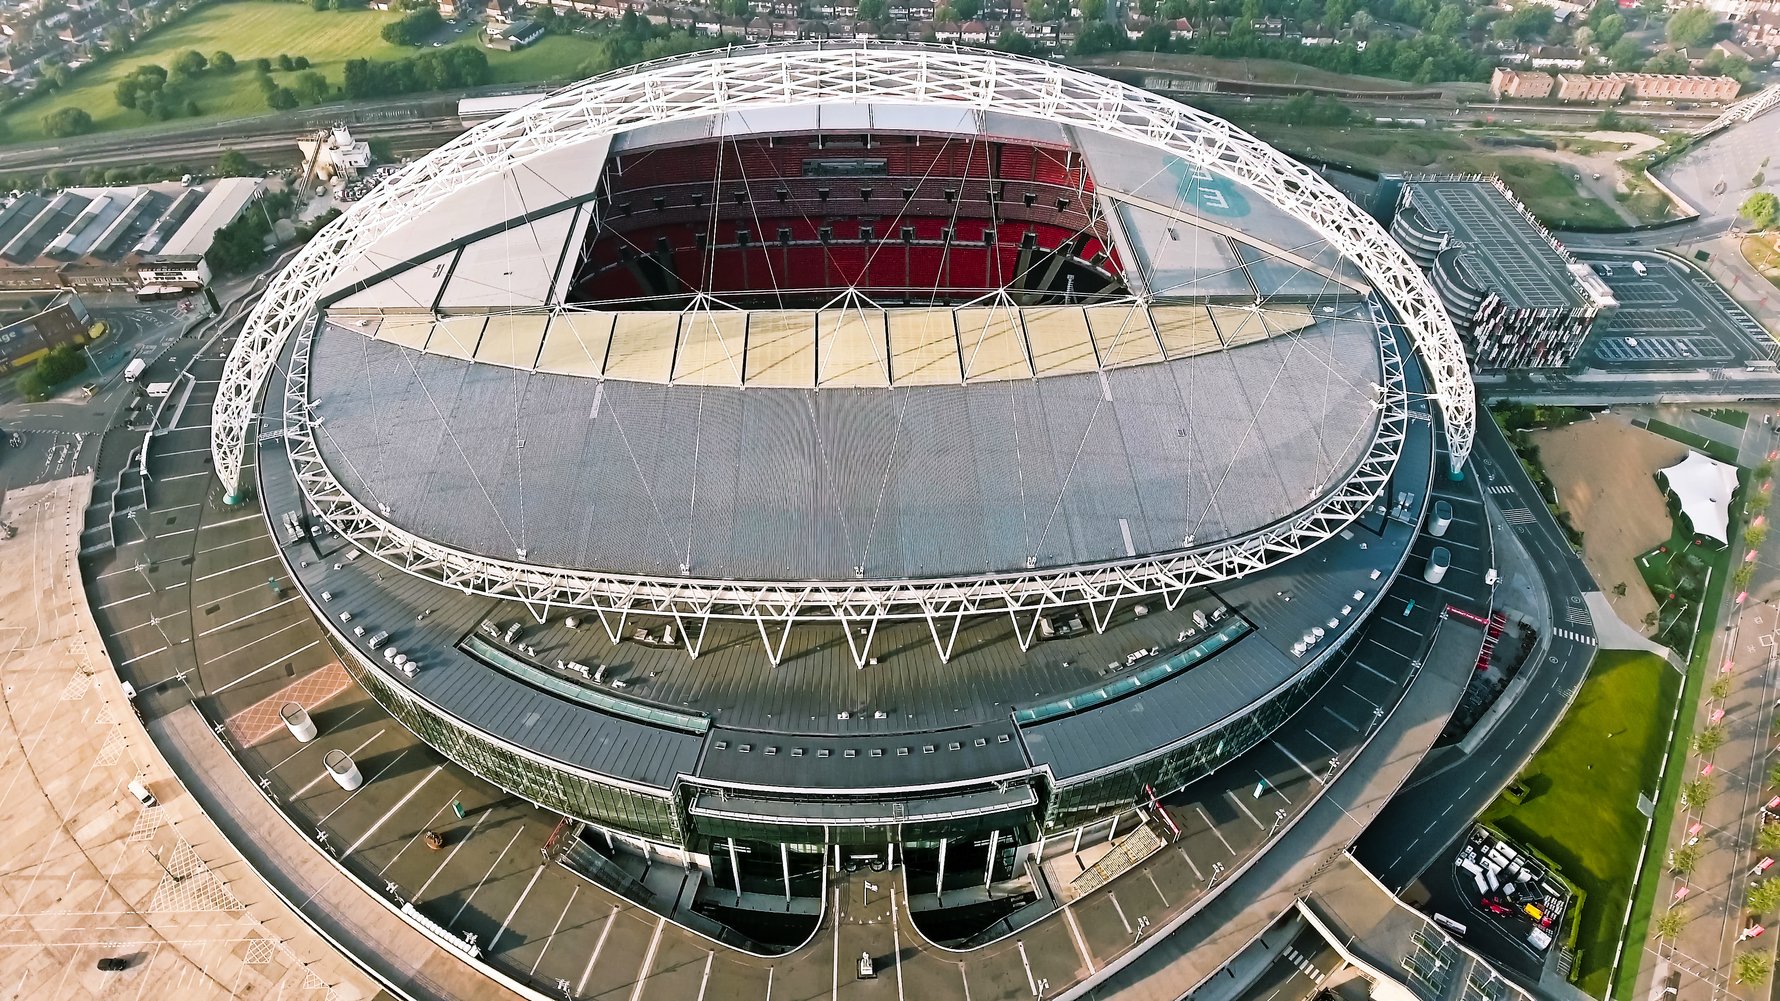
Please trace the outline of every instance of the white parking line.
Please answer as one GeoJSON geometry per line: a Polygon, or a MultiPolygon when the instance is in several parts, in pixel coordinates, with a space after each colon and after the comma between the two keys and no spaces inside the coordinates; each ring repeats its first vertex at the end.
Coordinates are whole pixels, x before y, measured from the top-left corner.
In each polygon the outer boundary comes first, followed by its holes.
{"type": "Polygon", "coordinates": [[[524,825],[520,824],[507,844],[491,865],[485,874],[476,884],[462,902],[450,921],[446,923],[447,928],[456,922],[464,911],[504,858],[524,829],[524,825]]]}
{"type": "Polygon", "coordinates": [[[1092,973],[1096,971],[1096,965],[1087,947],[1084,937],[1077,920],[1073,913],[1073,908],[1066,905],[1063,909],[1064,916],[1073,942],[1082,961],[1092,973]]]}
{"type": "Polygon", "coordinates": [[[355,841],[346,849],[342,856],[349,855],[356,850],[380,828],[390,817],[404,806],[436,775],[442,770],[443,765],[438,765],[421,778],[409,792],[376,821],[355,841]]]}
{"type": "Polygon", "coordinates": [[[414,835],[391,858],[377,873],[381,875],[410,847],[423,836],[426,831],[433,829],[433,825],[444,812],[451,803],[457,802],[463,790],[460,788],[449,797],[444,804],[439,807],[423,827],[416,831],[414,835]]]}
{"type": "MultiPolygon", "coordinates": [[[[301,753],[306,749],[316,745],[312,744],[301,744],[296,750],[268,768],[265,772],[269,774],[301,753]]],[[[361,712],[365,711],[365,707],[360,707],[352,712],[333,729],[342,732],[348,729],[347,724],[361,712]]]]}
{"type": "Polygon", "coordinates": [[[1270,741],[1277,748],[1308,776],[1319,784],[1325,784],[1324,779],[1315,773],[1287,748],[1276,739],[1270,741]]]}
{"type": "MultiPolygon", "coordinates": [[[[700,982],[697,1001],[704,1001],[715,955],[713,951],[707,951],[707,959],[700,982]]],[[[900,962],[897,966],[898,976],[900,982],[900,962]]],[[[895,894],[893,887],[891,893],[895,894]]],[[[901,950],[897,949],[898,955],[901,950]]]]}
{"type": "Polygon", "coordinates": [[[155,594],[157,592],[149,591],[96,606],[96,610],[105,610],[122,605],[135,600],[155,594]]]}
{"type": "Polygon", "coordinates": [[[151,478],[154,482],[165,483],[197,477],[214,475],[211,470],[205,469],[197,472],[167,476],[156,476],[151,478]]]}
{"type": "MultiPolygon", "coordinates": [[[[215,695],[246,681],[281,662],[297,655],[312,647],[316,646],[322,641],[314,640],[307,644],[275,659],[271,662],[214,690],[210,694],[215,695]]],[[[279,634],[307,623],[297,622],[219,656],[206,659],[203,663],[208,666],[279,634]]]]}
{"type": "Polygon", "coordinates": [[[659,946],[665,924],[665,917],[659,917],[642,963],[638,970],[639,974],[630,997],[630,1001],[638,1001],[641,997],[659,946]]]}
{"type": "Polygon", "coordinates": [[[1226,797],[1233,803],[1256,825],[1258,829],[1266,830],[1266,827],[1242,801],[1240,797],[1233,792],[1227,790],[1225,793],[1226,797]]]}
{"type": "Polygon", "coordinates": [[[609,934],[619,912],[619,906],[614,904],[594,948],[591,952],[582,976],[576,987],[576,995],[580,995],[584,990],[592,971],[600,956],[609,934]]]}
{"type": "Polygon", "coordinates": [[[370,787],[379,779],[390,771],[412,748],[404,748],[386,765],[355,789],[349,795],[326,814],[321,817],[318,823],[326,821],[365,789],[370,787]]]}
{"type": "Polygon", "coordinates": [[[170,648],[166,646],[157,649],[119,662],[119,666],[127,666],[148,658],[157,654],[164,652],[170,648]]]}
{"type": "MultiPolygon", "coordinates": [[[[329,773],[325,768],[307,783],[298,789],[288,798],[293,800],[301,797],[317,784],[327,778],[329,773]]],[[[349,756],[355,756],[373,741],[388,731],[387,727],[378,731],[349,752],[349,756]]]]}
{"type": "Polygon", "coordinates": [[[441,862],[434,872],[411,897],[412,901],[420,899],[427,889],[443,869],[454,857],[458,850],[472,838],[481,824],[489,814],[487,810],[479,813],[469,832],[463,836],[441,862]]]}
{"type": "Polygon", "coordinates": [[[546,937],[530,970],[530,974],[535,976],[537,968],[554,937],[558,932],[569,910],[572,906],[578,894],[579,884],[577,883],[572,886],[570,897],[553,928],[550,934],[546,937]]]}
{"type": "Polygon", "coordinates": [[[246,538],[203,549],[197,550],[197,555],[200,555],[232,547],[257,541],[269,541],[267,537],[256,534],[246,538]]]}
{"type": "Polygon", "coordinates": [[[1195,804],[1195,809],[1207,827],[1233,856],[1238,853],[1223,836],[1202,806],[1195,804]]]}
{"type": "Polygon", "coordinates": [[[193,583],[204,581],[255,565],[278,559],[278,555],[274,555],[254,560],[205,575],[194,578],[193,583]]]}
{"type": "Polygon", "coordinates": [[[218,522],[206,523],[203,527],[207,529],[217,528],[228,525],[244,521],[260,519],[262,515],[256,512],[241,515],[218,522]]]}
{"type": "Polygon", "coordinates": [[[490,937],[487,950],[491,955],[496,952],[496,945],[509,926],[511,921],[529,894],[539,878],[548,866],[540,863],[535,869],[532,877],[495,933],[490,937]]]}
{"type": "Polygon", "coordinates": [[[298,596],[293,596],[270,606],[266,606],[245,614],[234,619],[203,631],[198,634],[200,638],[217,632],[250,619],[256,616],[299,600],[298,596]]]}

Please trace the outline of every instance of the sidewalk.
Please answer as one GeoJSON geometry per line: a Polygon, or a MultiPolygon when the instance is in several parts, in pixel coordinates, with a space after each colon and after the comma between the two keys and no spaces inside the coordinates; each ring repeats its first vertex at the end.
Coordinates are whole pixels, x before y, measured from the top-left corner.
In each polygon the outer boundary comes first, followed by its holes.
{"type": "Polygon", "coordinates": [[[379,995],[375,985],[267,891],[214,824],[169,774],[117,684],[86,603],[74,550],[92,487],[91,475],[21,488],[5,496],[3,518],[17,525],[19,536],[0,545],[9,573],[0,575],[0,670],[8,709],[0,723],[0,750],[8,777],[0,786],[0,819],[6,824],[10,872],[0,887],[0,976],[19,996],[72,1001],[91,998],[169,997],[184,1001],[278,996],[295,1001],[362,1001],[379,995]],[[142,779],[160,803],[144,810],[123,788],[132,778],[142,779]],[[130,968],[116,973],[99,972],[95,963],[105,957],[129,957],[130,968]]]}

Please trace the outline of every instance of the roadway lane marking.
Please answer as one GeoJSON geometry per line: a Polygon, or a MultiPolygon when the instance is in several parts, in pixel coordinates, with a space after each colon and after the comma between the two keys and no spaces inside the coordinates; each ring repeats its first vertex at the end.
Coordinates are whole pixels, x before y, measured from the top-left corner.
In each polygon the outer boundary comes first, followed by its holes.
{"type": "Polygon", "coordinates": [[[530,975],[535,976],[537,968],[554,937],[558,932],[569,910],[572,906],[578,894],[579,883],[575,882],[572,886],[571,896],[562,911],[550,934],[545,938],[542,946],[529,972],[530,975]]]}
{"type": "MultiPolygon", "coordinates": [[[[707,960],[701,978],[698,995],[698,1001],[704,1001],[707,990],[714,958],[714,951],[707,951],[707,960]]],[[[898,964],[898,971],[901,965],[898,964]]],[[[898,975],[900,981],[900,971],[898,975]]]]}
{"type": "Polygon", "coordinates": [[[201,582],[265,562],[278,559],[277,553],[270,556],[254,560],[205,575],[194,578],[193,583],[201,582]]]}
{"type": "Polygon", "coordinates": [[[594,948],[591,952],[585,968],[576,988],[576,995],[582,994],[593,969],[600,956],[620,909],[618,905],[614,904],[594,948]]]}
{"type": "MultiPolygon", "coordinates": [[[[214,696],[276,666],[280,662],[293,658],[311,648],[320,644],[321,640],[315,640],[285,655],[280,656],[264,666],[214,690],[210,694],[214,696]]],[[[221,656],[227,657],[272,636],[278,633],[274,633],[221,656]]],[[[205,661],[203,666],[208,666],[222,658],[218,657],[205,661]]],[[[282,632],[306,623],[298,622],[277,632],[282,632]]]]}
{"type": "Polygon", "coordinates": [[[386,765],[375,774],[363,782],[343,800],[321,818],[319,822],[324,822],[329,819],[362,791],[372,785],[384,774],[391,770],[411,748],[404,748],[386,765]]]}
{"type": "Polygon", "coordinates": [[[1325,784],[1324,780],[1313,771],[1288,749],[1276,739],[1269,741],[1277,748],[1301,770],[1308,776],[1319,784],[1325,784]]]}
{"type": "Polygon", "coordinates": [[[1266,830],[1266,825],[1262,824],[1256,816],[1249,809],[1233,791],[1225,790],[1225,796],[1240,809],[1242,813],[1248,817],[1260,830],[1266,830]]]}
{"type": "Polygon", "coordinates": [[[519,909],[541,875],[548,867],[548,863],[541,863],[535,869],[533,875],[499,927],[489,940],[487,950],[490,955],[496,951],[495,947],[499,939],[505,932],[519,909]]]}
{"type": "MultiPolygon", "coordinates": [[[[328,777],[328,773],[324,766],[324,770],[295,792],[291,799],[299,798],[324,779],[328,777]]],[[[355,756],[373,741],[387,732],[387,727],[378,731],[355,748],[348,755],[355,756]]]]}
{"type": "Polygon", "coordinates": [[[1087,948],[1083,934],[1071,907],[1066,905],[1062,910],[1073,942],[1080,958],[1091,973],[1096,972],[1096,965],[1087,948]]]}
{"type": "Polygon", "coordinates": [[[1215,824],[1201,805],[1195,803],[1195,809],[1208,828],[1229,852],[1232,857],[1238,853],[1223,836],[1215,824]]]}
{"type": "Polygon", "coordinates": [[[524,829],[524,825],[520,824],[512,837],[481,879],[464,899],[450,921],[445,924],[447,928],[458,920],[464,911],[504,858],[524,829]]]}
{"type": "Polygon", "coordinates": [[[266,606],[238,617],[232,620],[210,628],[199,633],[200,638],[211,635],[222,630],[245,621],[265,612],[270,611],[299,600],[298,596],[293,596],[270,606],[266,606]]]}
{"type": "MultiPolygon", "coordinates": [[[[435,776],[442,770],[443,765],[437,765],[430,771],[406,794],[393,806],[375,822],[354,842],[342,853],[342,857],[355,851],[381,827],[395,813],[405,805],[435,776]]],[[[492,941],[489,949],[492,953],[492,941]]]]}
{"type": "Polygon", "coordinates": [[[630,1001],[639,1001],[644,990],[650,969],[657,953],[665,923],[665,917],[659,917],[641,966],[639,968],[639,974],[630,996],[630,1001]]]}

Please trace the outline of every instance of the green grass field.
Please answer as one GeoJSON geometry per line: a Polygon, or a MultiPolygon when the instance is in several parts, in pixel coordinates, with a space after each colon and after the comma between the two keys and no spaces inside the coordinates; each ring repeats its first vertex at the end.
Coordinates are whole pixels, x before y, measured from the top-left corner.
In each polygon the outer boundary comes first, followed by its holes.
{"type": "Polygon", "coordinates": [[[569,83],[583,78],[582,66],[602,48],[600,40],[585,36],[551,35],[524,49],[514,52],[487,51],[494,83],[511,84],[536,82],[569,83]]]}
{"type": "MultiPolygon", "coordinates": [[[[141,113],[118,106],[113,95],[116,83],[142,65],[153,64],[169,67],[176,56],[191,49],[209,56],[219,50],[229,51],[241,65],[258,57],[303,56],[336,87],[341,83],[344,62],[352,58],[395,59],[415,54],[418,50],[390,45],[380,39],[381,26],[399,15],[368,10],[315,12],[309,5],[267,0],[241,0],[200,9],[178,23],[158,30],[128,53],[76,73],[67,89],[19,106],[0,119],[8,129],[7,142],[42,141],[41,118],[63,107],[83,107],[93,118],[97,132],[153,124],[141,113]]],[[[199,119],[179,118],[176,122],[249,116],[269,111],[250,70],[244,65],[228,75],[207,72],[198,79],[168,88],[182,102],[189,99],[200,105],[199,119]]],[[[283,82],[296,74],[274,72],[273,77],[283,82]]]]}
{"type": "Polygon", "coordinates": [[[1624,223],[1610,205],[1579,190],[1578,186],[1555,162],[1531,156],[1507,153],[1455,133],[1414,129],[1285,125],[1257,122],[1250,126],[1257,135],[1285,149],[1375,172],[1420,172],[1496,174],[1547,225],[1562,228],[1576,225],[1614,227],[1624,223]]]}
{"type": "Polygon", "coordinates": [[[1647,823],[1637,808],[1637,796],[1654,791],[1682,676],[1659,657],[1642,652],[1606,651],[1598,653],[1574,704],[1520,777],[1531,792],[1520,806],[1499,799],[1482,818],[1510,837],[1529,844],[1557,863],[1565,876],[1583,890],[1587,898],[1579,918],[1577,986],[1597,998],[1605,995],[1647,823]]]}
{"type": "Polygon", "coordinates": [[[1688,446],[1722,462],[1734,464],[1738,461],[1738,449],[1734,446],[1659,420],[1651,419],[1643,425],[1647,430],[1688,446]]]}

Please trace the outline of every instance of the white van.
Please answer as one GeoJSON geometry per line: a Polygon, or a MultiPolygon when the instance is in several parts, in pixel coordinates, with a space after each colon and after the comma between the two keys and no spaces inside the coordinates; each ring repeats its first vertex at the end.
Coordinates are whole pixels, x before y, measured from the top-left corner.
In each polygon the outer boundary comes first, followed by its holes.
{"type": "Polygon", "coordinates": [[[133,779],[127,783],[127,789],[134,798],[145,808],[156,806],[157,801],[154,795],[140,779],[133,779]]]}

